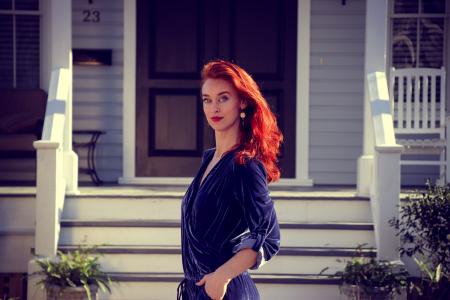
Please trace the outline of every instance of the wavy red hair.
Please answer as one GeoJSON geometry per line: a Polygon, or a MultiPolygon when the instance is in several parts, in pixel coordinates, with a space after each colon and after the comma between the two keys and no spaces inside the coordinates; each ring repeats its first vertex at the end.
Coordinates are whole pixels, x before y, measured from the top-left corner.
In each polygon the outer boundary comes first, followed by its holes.
{"type": "Polygon", "coordinates": [[[240,164],[244,164],[246,159],[251,158],[256,158],[262,162],[266,170],[268,183],[280,179],[280,170],[277,164],[280,150],[280,146],[283,140],[283,136],[277,125],[276,118],[262,94],[257,84],[247,72],[237,65],[227,61],[221,60],[213,60],[206,64],[201,71],[202,84],[208,79],[222,79],[227,81],[233,85],[240,99],[246,102],[247,106],[244,110],[246,116],[240,131],[240,144],[244,147],[236,154],[236,159],[240,164]]]}

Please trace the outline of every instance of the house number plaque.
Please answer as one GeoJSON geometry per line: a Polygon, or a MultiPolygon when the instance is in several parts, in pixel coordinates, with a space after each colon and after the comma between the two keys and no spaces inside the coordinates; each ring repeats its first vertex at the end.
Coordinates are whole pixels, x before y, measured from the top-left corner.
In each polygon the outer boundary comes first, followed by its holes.
{"type": "MultiPolygon", "coordinates": [[[[100,11],[96,10],[86,9],[82,11],[83,15],[83,22],[94,23],[99,23],[101,19],[100,18],[100,11]]],[[[93,4],[93,0],[89,0],[87,4],[91,5],[93,4]]]]}

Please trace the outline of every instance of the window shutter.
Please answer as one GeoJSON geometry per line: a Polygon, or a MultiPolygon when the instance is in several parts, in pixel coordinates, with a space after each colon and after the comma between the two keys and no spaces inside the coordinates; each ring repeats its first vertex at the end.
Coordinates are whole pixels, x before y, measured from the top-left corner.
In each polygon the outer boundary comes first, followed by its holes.
{"type": "Polygon", "coordinates": [[[393,67],[398,68],[407,68],[416,67],[417,53],[416,55],[417,47],[417,18],[402,18],[400,19],[394,19],[393,22],[392,52],[392,63],[393,67]]]}
{"type": "Polygon", "coordinates": [[[11,10],[12,8],[12,0],[0,0],[0,9],[3,10],[11,10]]]}
{"type": "Polygon", "coordinates": [[[39,0],[0,0],[0,10],[4,11],[0,16],[0,88],[39,88],[40,62],[40,25],[39,0]]]}
{"type": "Polygon", "coordinates": [[[441,68],[444,63],[445,27],[445,5],[446,1],[442,0],[395,0],[391,26],[392,30],[391,41],[392,66],[396,68],[441,68]]]}
{"type": "Polygon", "coordinates": [[[419,11],[419,0],[395,0],[394,5],[394,13],[397,14],[401,14],[418,13],[419,11]]]}
{"type": "Polygon", "coordinates": [[[432,68],[439,68],[443,66],[444,40],[444,34],[445,30],[444,25],[444,18],[421,18],[420,21],[420,40],[419,63],[419,67],[432,68]]]}
{"type": "Polygon", "coordinates": [[[18,10],[39,10],[39,0],[15,0],[15,9],[18,10]]]}
{"type": "Polygon", "coordinates": [[[421,6],[422,5],[421,11],[424,13],[437,13],[444,14],[445,12],[446,1],[444,0],[422,0],[421,6]]]}
{"type": "Polygon", "coordinates": [[[39,38],[39,16],[31,16],[24,15],[16,17],[16,64],[17,88],[39,88],[39,55],[40,51],[39,38]]]}
{"type": "Polygon", "coordinates": [[[6,88],[13,87],[13,24],[13,20],[11,15],[0,15],[0,72],[0,88],[6,88]]]}

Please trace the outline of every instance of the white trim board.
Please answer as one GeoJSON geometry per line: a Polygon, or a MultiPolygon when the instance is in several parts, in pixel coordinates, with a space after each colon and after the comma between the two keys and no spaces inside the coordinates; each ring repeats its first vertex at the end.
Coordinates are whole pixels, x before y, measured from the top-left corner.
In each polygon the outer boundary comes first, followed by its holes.
{"type": "Polygon", "coordinates": [[[123,135],[122,147],[123,151],[123,156],[122,177],[118,179],[120,184],[124,180],[129,180],[135,178],[135,151],[136,109],[136,7],[137,5],[136,0],[124,0],[124,30],[123,49],[124,53],[123,78],[123,119],[122,123],[123,135]]]}
{"type": "MultiPolygon", "coordinates": [[[[169,182],[173,183],[188,184],[193,178],[155,177],[135,177],[135,154],[136,142],[135,138],[136,122],[135,116],[136,106],[136,0],[124,0],[124,65],[123,89],[123,175],[119,179],[119,184],[163,184],[169,182]]],[[[311,0],[298,0],[297,59],[297,80],[296,93],[297,97],[296,114],[296,163],[295,167],[296,178],[292,179],[282,179],[273,185],[280,185],[313,186],[313,180],[309,178],[309,93],[310,77],[309,73],[310,67],[310,30],[311,0]]]]}
{"type": "Polygon", "coordinates": [[[309,178],[309,118],[310,72],[310,40],[311,24],[310,20],[311,14],[311,0],[298,0],[297,39],[297,83],[296,87],[297,91],[296,120],[296,177],[297,181],[306,183],[300,185],[313,186],[313,180],[309,178]]]}
{"type": "MultiPolygon", "coordinates": [[[[189,185],[193,181],[194,177],[136,177],[132,178],[119,178],[119,184],[128,185],[130,184],[135,185],[153,185],[151,184],[160,185],[165,185],[169,186],[174,185],[189,185]]],[[[286,178],[288,179],[281,179],[278,181],[270,184],[270,186],[311,186],[309,181],[304,181],[297,179],[292,179],[286,178]]]]}

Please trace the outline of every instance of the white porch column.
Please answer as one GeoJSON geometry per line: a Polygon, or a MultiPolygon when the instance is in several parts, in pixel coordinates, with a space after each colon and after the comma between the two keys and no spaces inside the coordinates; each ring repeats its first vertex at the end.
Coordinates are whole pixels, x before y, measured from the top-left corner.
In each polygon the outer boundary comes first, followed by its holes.
{"type": "Polygon", "coordinates": [[[61,68],[65,68],[69,69],[69,91],[68,100],[66,108],[66,121],[64,130],[63,159],[64,163],[63,170],[63,175],[66,180],[66,194],[78,194],[78,157],[72,149],[72,83],[73,79],[72,66],[72,0],[49,0],[48,15],[46,16],[49,20],[48,24],[49,26],[47,33],[49,34],[50,70],[61,68]]]}
{"type": "MultiPolygon", "coordinates": [[[[388,0],[378,0],[376,1],[366,1],[365,59],[364,70],[364,79],[367,78],[367,74],[374,72],[386,72],[387,36],[388,12],[388,0]]],[[[357,193],[361,196],[370,196],[370,186],[372,174],[374,154],[374,136],[370,110],[370,104],[368,88],[366,80],[364,80],[364,127],[363,134],[364,138],[363,145],[363,154],[359,157],[357,167],[357,193]]]]}
{"type": "Polygon", "coordinates": [[[119,184],[127,184],[133,182],[135,177],[135,149],[136,141],[135,137],[136,129],[136,70],[136,38],[137,30],[136,26],[137,10],[137,0],[123,0],[124,10],[124,33],[123,47],[124,51],[123,80],[123,123],[122,121],[123,133],[122,147],[123,153],[123,163],[122,165],[123,173],[119,180],[119,184]]]}

